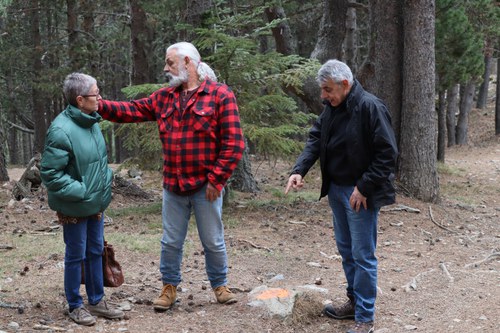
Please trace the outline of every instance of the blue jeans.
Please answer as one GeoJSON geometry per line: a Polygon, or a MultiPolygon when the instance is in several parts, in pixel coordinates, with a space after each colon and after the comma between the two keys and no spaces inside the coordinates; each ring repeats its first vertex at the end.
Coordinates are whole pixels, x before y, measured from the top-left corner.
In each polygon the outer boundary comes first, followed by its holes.
{"type": "Polygon", "coordinates": [[[339,186],[331,183],[328,195],[329,203],[334,215],[334,233],[338,250],[342,258],[342,263],[347,282],[347,294],[354,297],[355,305],[355,320],[361,322],[369,322],[374,320],[376,294],[377,292],[377,259],[375,255],[377,238],[377,222],[379,209],[365,209],[361,207],[360,211],[356,212],[350,207],[349,200],[354,188],[353,186],[339,186]]]}
{"type": "Polygon", "coordinates": [[[64,263],[64,285],[66,297],[70,310],[77,308],[83,305],[83,301],[80,294],[81,274],[81,263],[84,262],[85,280],[85,286],[89,304],[97,304],[104,296],[102,261],[104,224],[103,222],[104,214],[100,214],[102,215],[100,220],[90,218],[75,224],[63,224],[63,237],[66,245],[64,263]]]}
{"type": "Polygon", "coordinates": [[[177,286],[181,281],[181,266],[184,242],[187,234],[191,212],[193,208],[196,221],[198,233],[205,252],[206,271],[212,288],[227,285],[227,275],[228,269],[226,248],[224,240],[224,229],[222,221],[222,201],[223,194],[212,203],[205,198],[206,186],[191,196],[181,196],[163,189],[163,206],[162,210],[163,228],[163,235],[161,241],[161,248],[160,269],[163,283],[177,286]]]}

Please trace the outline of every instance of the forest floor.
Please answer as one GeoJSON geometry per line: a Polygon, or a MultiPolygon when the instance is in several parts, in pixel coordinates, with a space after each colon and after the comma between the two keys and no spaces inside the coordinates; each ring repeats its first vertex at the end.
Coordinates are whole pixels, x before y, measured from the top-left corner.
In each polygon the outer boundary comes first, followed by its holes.
{"type": "MultiPolygon", "coordinates": [[[[171,310],[157,314],[150,305],[161,290],[159,267],[161,227],[161,174],[145,173],[137,183],[155,194],[155,201],[143,201],[115,195],[107,214],[112,218],[105,228],[106,238],[113,244],[125,274],[125,284],[117,288],[106,288],[107,299],[126,308],[126,319],[117,321],[99,319],[93,327],[77,326],[66,316],[63,283],[64,246],[61,229],[54,223],[55,214],[48,209],[44,192],[24,202],[10,202],[12,181],[18,179],[24,169],[9,169],[12,180],[0,187],[0,331],[9,332],[55,331],[74,332],[283,332],[345,332],[353,322],[333,320],[320,314],[322,302],[343,302],[345,293],[345,279],[334,242],[331,213],[326,198],[318,202],[320,174],[315,168],[307,177],[304,190],[284,196],[283,192],[291,165],[296,160],[294,155],[289,161],[272,163],[253,160],[253,172],[262,190],[256,194],[233,193],[224,209],[225,233],[230,266],[229,280],[239,302],[229,306],[217,304],[207,281],[203,254],[195,226],[191,227],[186,241],[179,300],[171,310]],[[261,286],[292,290],[305,285],[312,285],[327,291],[314,293],[316,298],[295,310],[291,316],[272,315],[268,308],[251,306],[251,290],[261,286]]],[[[446,164],[440,166],[441,201],[436,204],[426,203],[398,194],[397,203],[384,208],[380,213],[377,256],[379,260],[378,297],[376,307],[376,332],[500,332],[500,137],[494,136],[494,111],[473,110],[470,120],[469,145],[446,149],[446,164]]]]}

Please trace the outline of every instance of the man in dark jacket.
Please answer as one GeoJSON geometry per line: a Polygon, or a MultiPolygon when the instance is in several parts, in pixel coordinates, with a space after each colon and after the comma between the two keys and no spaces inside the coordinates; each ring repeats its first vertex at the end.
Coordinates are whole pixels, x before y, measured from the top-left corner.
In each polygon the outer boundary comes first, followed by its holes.
{"type": "Polygon", "coordinates": [[[380,99],[365,91],[359,82],[354,79],[349,66],[337,60],[329,60],[319,69],[317,78],[325,106],[324,110],[311,129],[305,148],[297,160],[285,190],[285,194],[292,188],[297,189],[303,186],[303,178],[319,157],[322,177],[321,198],[327,195],[334,218],[333,225],[337,247],[342,259],[343,268],[347,281],[347,303],[337,306],[329,304],[324,309],[325,314],[335,319],[355,319],[355,325],[346,332],[350,333],[373,332],[376,293],[377,289],[377,259],[375,255],[377,234],[377,220],[380,207],[395,203],[394,175],[398,151],[389,113],[385,105],[380,99]]]}

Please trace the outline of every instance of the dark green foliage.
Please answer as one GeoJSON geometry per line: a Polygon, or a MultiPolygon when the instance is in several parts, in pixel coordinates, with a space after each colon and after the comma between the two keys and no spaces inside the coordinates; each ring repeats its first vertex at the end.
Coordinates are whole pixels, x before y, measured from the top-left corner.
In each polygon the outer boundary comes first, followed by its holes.
{"type": "Polygon", "coordinates": [[[262,155],[269,159],[286,158],[299,152],[302,148],[303,137],[309,128],[312,116],[299,111],[296,101],[285,93],[286,86],[292,86],[299,90],[304,78],[316,73],[319,66],[318,61],[305,59],[299,56],[285,56],[273,51],[262,52],[258,41],[271,35],[270,29],[279,23],[279,21],[267,23],[262,20],[263,7],[248,7],[235,13],[229,8],[215,8],[211,21],[211,29],[196,29],[199,36],[195,43],[205,55],[204,59],[213,66],[221,82],[227,83],[235,92],[237,96],[244,132],[254,152],[262,155]]]}
{"type": "MultiPolygon", "coordinates": [[[[437,87],[441,90],[446,89],[457,83],[463,83],[480,76],[484,70],[483,49],[486,35],[485,32],[491,30],[484,28],[479,28],[483,25],[479,24],[482,16],[484,20],[492,20],[491,15],[494,11],[489,12],[492,5],[492,0],[466,1],[444,0],[436,0],[436,70],[438,77],[438,83],[437,87]]],[[[499,26],[493,24],[490,26],[499,26]]]]}
{"type": "MultiPolygon", "coordinates": [[[[161,170],[163,160],[161,146],[161,142],[159,139],[158,126],[156,122],[143,122],[145,123],[122,124],[115,133],[125,138],[124,145],[129,151],[134,152],[134,156],[125,163],[135,164],[144,169],[155,170],[161,170]]],[[[122,91],[128,99],[135,99],[140,96],[144,97],[148,96],[153,92],[164,86],[160,84],[145,84],[141,85],[131,86],[122,89],[122,91]]]]}

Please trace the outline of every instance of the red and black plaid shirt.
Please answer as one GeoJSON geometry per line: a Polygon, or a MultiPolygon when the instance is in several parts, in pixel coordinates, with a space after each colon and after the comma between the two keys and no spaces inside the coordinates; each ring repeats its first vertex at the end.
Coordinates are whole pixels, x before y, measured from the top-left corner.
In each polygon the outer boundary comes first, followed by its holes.
{"type": "Polygon", "coordinates": [[[126,102],[118,102],[101,100],[98,111],[104,119],[114,122],[130,123],[156,120],[162,145],[164,161],[163,174],[163,185],[165,189],[176,193],[191,192],[201,187],[208,181],[221,191],[240,160],[244,149],[244,142],[240,125],[240,120],[235,96],[227,85],[208,81],[203,82],[191,98],[186,104],[186,110],[180,110],[180,88],[163,88],[156,91],[147,98],[126,102]]]}

